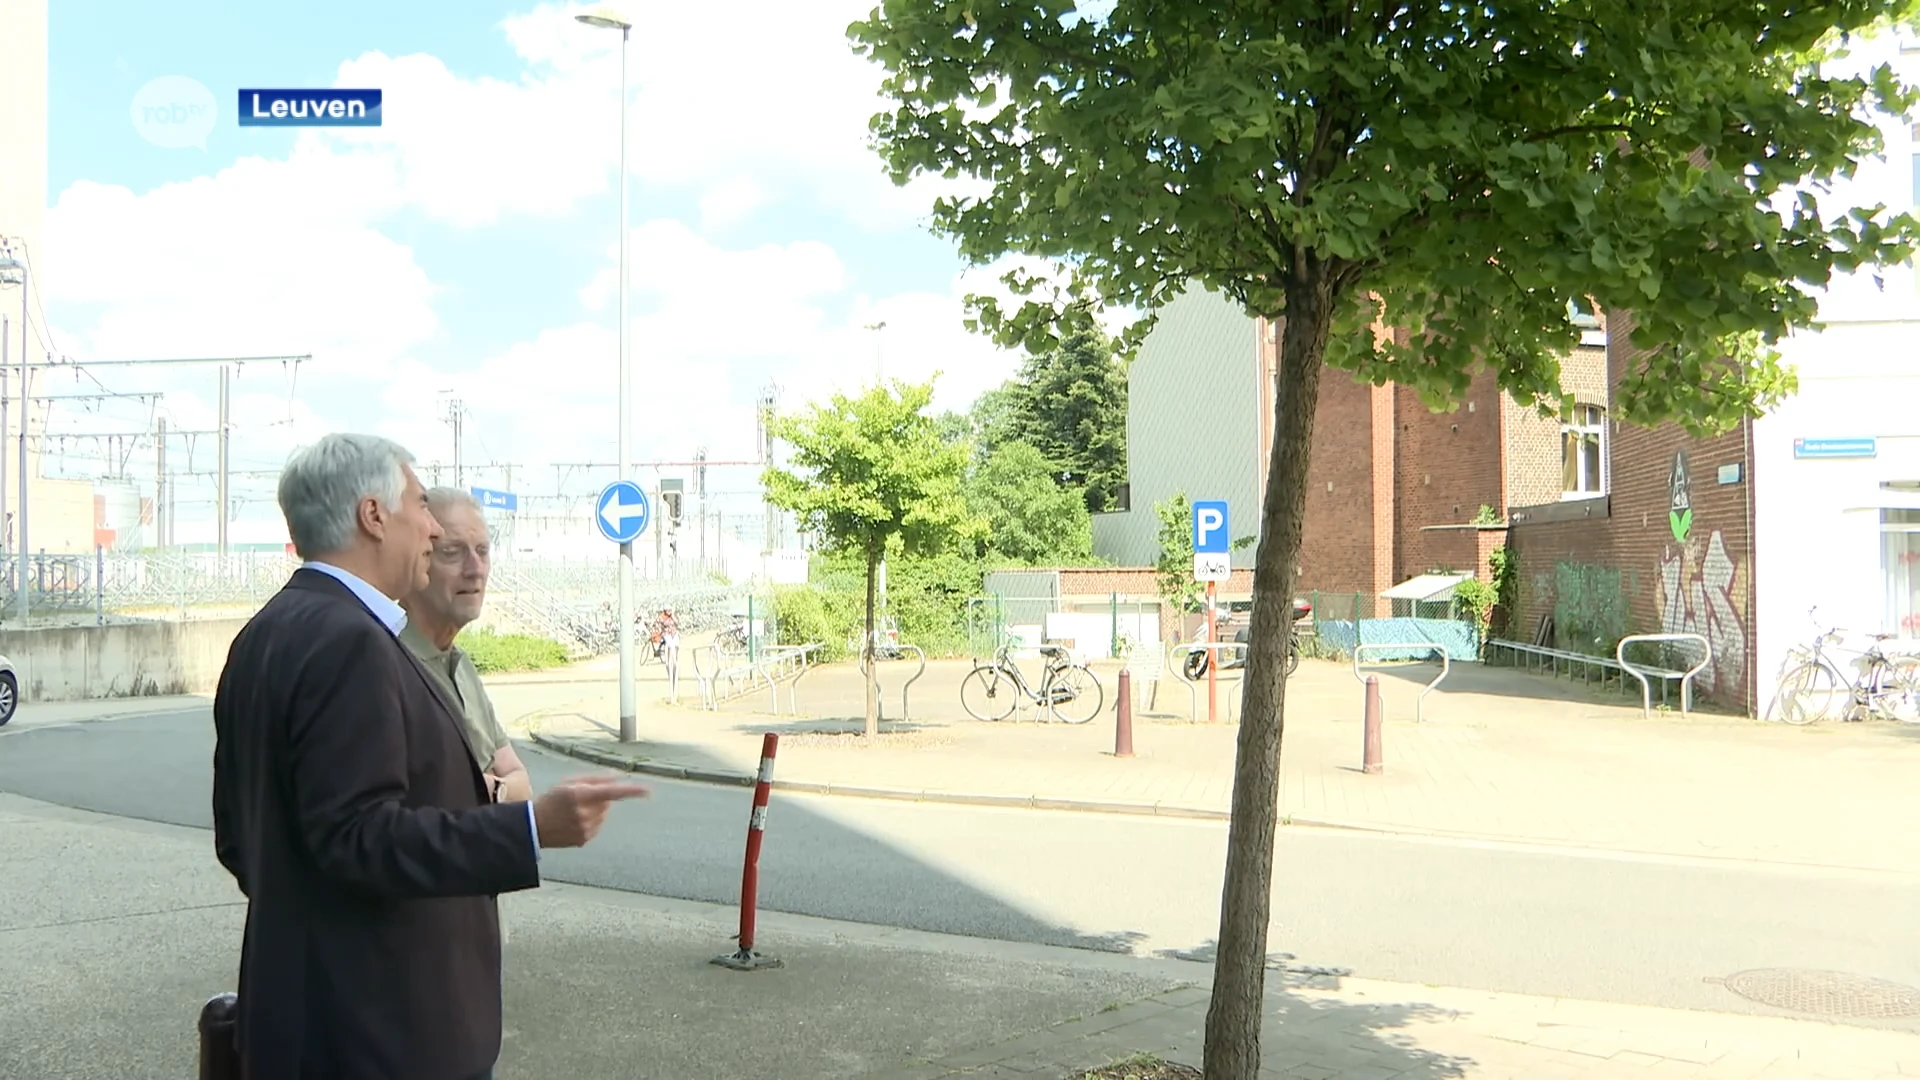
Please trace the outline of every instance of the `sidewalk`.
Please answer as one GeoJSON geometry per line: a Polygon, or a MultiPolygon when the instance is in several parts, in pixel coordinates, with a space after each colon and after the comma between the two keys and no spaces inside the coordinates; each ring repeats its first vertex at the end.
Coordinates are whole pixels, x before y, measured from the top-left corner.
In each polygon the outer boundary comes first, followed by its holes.
{"type": "MultiPolygon", "coordinates": [[[[1414,698],[1438,668],[1422,665],[1381,670],[1385,714],[1383,775],[1361,773],[1360,685],[1346,665],[1307,660],[1289,685],[1288,720],[1283,743],[1280,812],[1290,822],[1649,853],[1920,873],[1920,831],[1904,826],[1920,756],[1920,727],[1879,723],[1796,727],[1704,713],[1643,716],[1637,700],[1531,674],[1462,664],[1424,701],[1424,722],[1414,722],[1414,698]]],[[[698,779],[744,782],[757,768],[763,731],[781,733],[776,785],[827,793],[1224,819],[1229,811],[1237,725],[1205,722],[1206,692],[1198,694],[1202,722],[1191,722],[1185,685],[1162,683],[1154,706],[1135,709],[1134,759],[1114,758],[1113,672],[1102,671],[1109,706],[1089,724],[972,721],[958,707],[958,686],[967,662],[934,662],[911,689],[912,721],[888,720],[876,743],[859,736],[862,695],[857,671],[838,665],[807,674],[795,689],[803,716],[771,715],[765,689],[712,713],[698,708],[698,684],[683,676],[680,706],[666,704],[659,669],[639,687],[639,742],[619,745],[613,687],[519,687],[516,733],[601,764],[698,779]]],[[[883,665],[887,715],[898,716],[909,664],[883,665]]]]}
{"type": "MultiPolygon", "coordinates": [[[[1269,973],[1260,1076],[1288,1080],[1424,1080],[1447,1077],[1499,1080],[1842,1080],[1876,1080],[1920,1075],[1920,1035],[1845,1028],[1827,1024],[1407,985],[1346,978],[1315,979],[1269,973]]],[[[1001,1043],[868,1076],[865,1080],[1034,1080],[1118,1062],[1139,1054],[1200,1068],[1209,990],[1202,986],[1174,990],[1001,1043]]]]}
{"type": "MultiPolygon", "coordinates": [[[[710,965],[738,923],[735,908],[551,884],[505,898],[514,930],[504,949],[506,1029],[498,1075],[522,1079],[626,1077],[683,1080],[925,1080],[941,1077],[1065,1080],[1071,1070],[1147,1052],[1197,1066],[1212,968],[1201,963],[954,937],[762,912],[758,945],[786,966],[745,975],[710,965]]],[[[194,1016],[208,996],[232,988],[245,908],[200,830],[114,818],[0,794],[0,926],[1,1076],[57,1080],[169,1080],[194,1075],[194,1016]]],[[[1263,1076],[1338,1080],[1640,1080],[1890,1080],[1920,1076],[1920,1035],[1775,1017],[1692,1012],[1377,982],[1295,971],[1269,971],[1263,1076]]]]}

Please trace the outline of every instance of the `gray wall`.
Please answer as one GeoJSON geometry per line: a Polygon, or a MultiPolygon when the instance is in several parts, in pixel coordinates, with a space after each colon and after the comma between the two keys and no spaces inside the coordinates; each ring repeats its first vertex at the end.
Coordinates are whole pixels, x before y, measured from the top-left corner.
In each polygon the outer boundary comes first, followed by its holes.
{"type": "MultiPolygon", "coordinates": [[[[1093,517],[1094,554],[1119,566],[1150,566],[1159,555],[1157,503],[1184,491],[1190,500],[1225,499],[1230,503],[1230,526],[1234,537],[1258,534],[1260,426],[1259,353],[1255,320],[1222,294],[1196,291],[1179,297],[1162,309],[1158,322],[1142,345],[1129,372],[1127,446],[1131,509],[1124,512],[1093,517]]],[[[1252,546],[1233,552],[1233,566],[1252,567],[1255,551],[1252,546]]]]}
{"type": "Polygon", "coordinates": [[[0,651],[13,663],[19,682],[23,709],[39,702],[211,692],[215,688],[232,640],[248,620],[238,618],[179,622],[153,622],[0,631],[0,651]]]}

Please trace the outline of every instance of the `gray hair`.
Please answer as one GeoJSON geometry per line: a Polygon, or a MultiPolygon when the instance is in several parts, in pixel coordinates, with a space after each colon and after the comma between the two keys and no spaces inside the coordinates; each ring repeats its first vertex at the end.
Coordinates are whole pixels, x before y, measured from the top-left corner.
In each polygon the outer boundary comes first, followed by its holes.
{"type": "Polygon", "coordinates": [[[484,525],[486,521],[485,511],[480,502],[467,490],[445,486],[435,486],[426,491],[426,500],[429,511],[438,517],[441,510],[455,506],[464,506],[472,509],[484,525]]]}
{"type": "Polygon", "coordinates": [[[403,468],[415,460],[407,450],[391,440],[371,435],[334,433],[294,452],[281,474],[276,495],[296,551],[302,558],[311,559],[346,548],[358,526],[357,516],[360,500],[375,496],[386,509],[397,512],[406,484],[403,468]]]}

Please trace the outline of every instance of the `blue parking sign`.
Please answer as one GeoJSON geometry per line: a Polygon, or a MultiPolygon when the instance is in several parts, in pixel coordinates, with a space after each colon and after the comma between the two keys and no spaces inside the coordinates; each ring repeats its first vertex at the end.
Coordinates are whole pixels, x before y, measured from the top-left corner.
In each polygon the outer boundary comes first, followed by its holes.
{"type": "Polygon", "coordinates": [[[1197,501],[1192,505],[1193,547],[1195,554],[1224,554],[1230,552],[1229,517],[1227,501],[1197,501]]]}

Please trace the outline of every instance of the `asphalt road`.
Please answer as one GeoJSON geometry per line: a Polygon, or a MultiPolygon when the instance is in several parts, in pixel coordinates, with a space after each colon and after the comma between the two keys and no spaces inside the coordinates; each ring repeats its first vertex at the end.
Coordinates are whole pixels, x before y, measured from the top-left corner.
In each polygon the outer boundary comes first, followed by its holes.
{"type": "MultiPolygon", "coordinates": [[[[1287,828],[1279,839],[1270,948],[1308,964],[1381,979],[1676,1007],[1771,1013],[1716,984],[1723,977],[1754,968],[1817,968],[1920,985],[1920,934],[1908,920],[1918,891],[1910,879],[1846,872],[1624,857],[1287,828]]],[[[761,903],[764,908],[850,921],[1028,942],[1205,957],[1215,932],[1226,827],[1213,823],[776,795],[761,863],[761,903]]],[[[211,722],[205,708],[0,733],[0,791],[117,815],[207,828],[211,722]]],[[[548,878],[663,896],[727,903],[737,900],[749,790],[659,780],[649,801],[619,807],[595,845],[545,854],[548,878]]],[[[589,768],[522,746],[539,785],[589,768]]],[[[1852,1022],[1920,1031],[1920,1017],[1852,1022]]]]}

